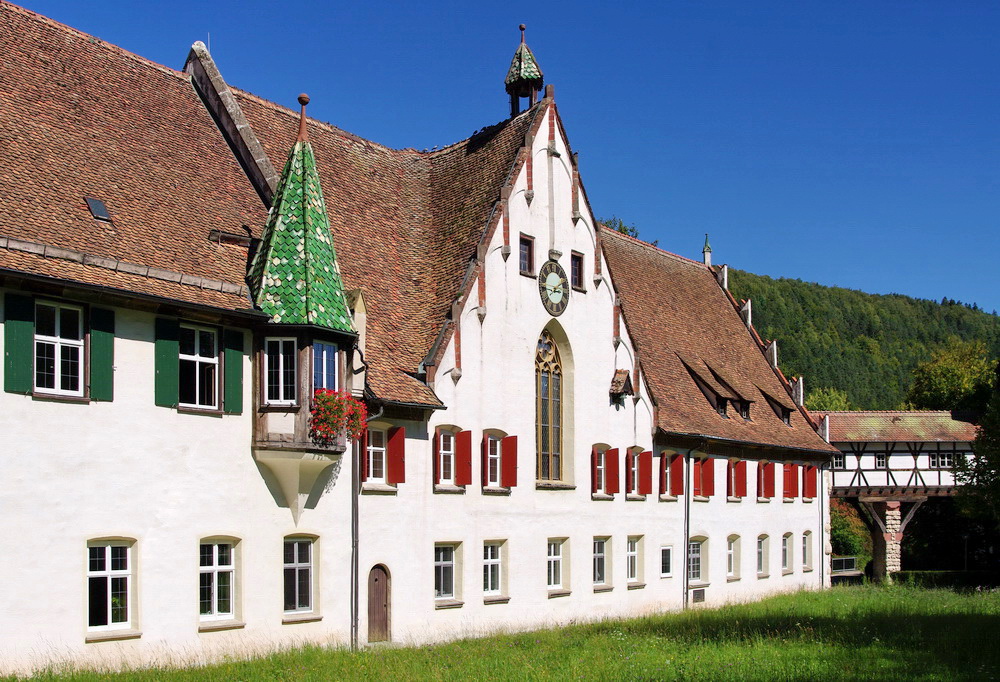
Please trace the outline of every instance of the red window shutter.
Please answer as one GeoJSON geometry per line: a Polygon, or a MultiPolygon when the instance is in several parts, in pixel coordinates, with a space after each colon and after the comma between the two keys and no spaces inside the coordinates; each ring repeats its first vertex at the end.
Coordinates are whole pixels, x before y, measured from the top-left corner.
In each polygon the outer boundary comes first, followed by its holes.
{"type": "Polygon", "coordinates": [[[684,483],[684,458],[678,454],[674,454],[670,462],[671,470],[671,486],[670,494],[676,496],[683,495],[685,486],[684,483]]]}
{"type": "Polygon", "coordinates": [[[481,444],[481,484],[484,488],[488,486],[488,472],[489,460],[488,456],[489,446],[489,435],[484,432],[481,444]]]}
{"type": "Polygon", "coordinates": [[[793,498],[798,496],[798,465],[793,463],[788,465],[788,487],[784,493],[785,497],[793,498]]]}
{"type": "Polygon", "coordinates": [[[792,496],[790,492],[792,487],[790,480],[791,464],[786,462],[783,466],[783,497],[787,498],[792,496]]]}
{"type": "Polygon", "coordinates": [[[510,488],[517,486],[517,435],[504,437],[501,441],[501,485],[510,488]]]}
{"type": "Polygon", "coordinates": [[[456,460],[455,467],[455,483],[459,486],[470,485],[472,481],[471,450],[472,452],[472,432],[468,430],[464,430],[455,435],[455,456],[456,460]]]}
{"type": "Polygon", "coordinates": [[[359,477],[361,482],[366,482],[368,475],[368,432],[367,428],[363,428],[361,434],[359,441],[360,456],[359,477]]]}
{"type": "Polygon", "coordinates": [[[633,473],[635,465],[636,466],[634,452],[628,451],[625,456],[625,490],[626,494],[630,494],[634,492],[632,485],[633,479],[633,473]]]}
{"type": "Polygon", "coordinates": [[[618,493],[619,489],[618,449],[608,449],[605,453],[605,493],[612,495],[618,493]]]}
{"type": "Polygon", "coordinates": [[[598,484],[598,480],[597,473],[599,453],[596,447],[592,447],[591,460],[592,488],[592,495],[600,492],[598,484]]]}
{"type": "Polygon", "coordinates": [[[747,497],[747,464],[746,460],[740,460],[736,465],[736,495],[739,497],[747,497]]]}
{"type": "Polygon", "coordinates": [[[802,470],[803,472],[803,497],[808,498],[814,498],[816,495],[816,467],[811,465],[805,465],[802,470]]]}
{"type": "Polygon", "coordinates": [[[394,427],[389,429],[388,433],[387,454],[388,461],[387,466],[387,483],[392,484],[405,483],[405,427],[394,427]]]}
{"type": "Polygon", "coordinates": [[[701,459],[694,459],[693,464],[692,478],[693,480],[693,496],[702,496],[702,465],[703,463],[701,459]]]}
{"type": "Polygon", "coordinates": [[[764,496],[768,498],[773,498],[775,494],[775,478],[776,474],[774,461],[766,464],[764,478],[764,496]]]}
{"type": "Polygon", "coordinates": [[[652,493],[652,451],[644,451],[639,454],[639,495],[647,495],[652,493]]]}
{"type": "Polygon", "coordinates": [[[714,485],[714,478],[715,460],[711,458],[707,458],[703,463],[702,474],[702,483],[703,495],[707,497],[713,496],[715,492],[714,485]]]}
{"type": "Polygon", "coordinates": [[[735,463],[731,460],[727,460],[726,483],[727,493],[727,497],[732,497],[736,496],[735,484],[735,463]]]}
{"type": "Polygon", "coordinates": [[[440,429],[435,429],[432,452],[432,456],[433,460],[432,464],[433,472],[433,479],[434,485],[440,484],[440,429]]]}

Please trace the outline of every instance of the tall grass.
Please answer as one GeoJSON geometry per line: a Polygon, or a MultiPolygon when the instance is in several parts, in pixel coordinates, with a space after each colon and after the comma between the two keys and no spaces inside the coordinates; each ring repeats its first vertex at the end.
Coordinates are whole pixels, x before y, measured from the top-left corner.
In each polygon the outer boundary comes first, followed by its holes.
{"type": "Polygon", "coordinates": [[[499,679],[522,680],[604,679],[613,680],[790,680],[843,679],[988,680],[1000,676],[1000,592],[964,593],[906,587],[877,587],[863,586],[783,595],[755,603],[661,615],[625,621],[612,621],[411,648],[377,648],[356,652],[311,647],[244,661],[228,661],[203,668],[138,670],[109,675],[90,672],[43,672],[38,679],[96,680],[319,680],[336,679],[406,680],[499,679]]]}

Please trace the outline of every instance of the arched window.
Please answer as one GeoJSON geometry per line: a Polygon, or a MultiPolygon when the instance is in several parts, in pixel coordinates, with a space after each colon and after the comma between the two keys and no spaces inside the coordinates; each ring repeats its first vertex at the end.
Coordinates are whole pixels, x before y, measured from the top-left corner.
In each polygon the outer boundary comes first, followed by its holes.
{"type": "Polygon", "coordinates": [[[535,364],[536,372],[536,407],[537,477],[541,480],[562,480],[562,367],[556,343],[548,332],[544,330],[538,341],[535,364]]]}

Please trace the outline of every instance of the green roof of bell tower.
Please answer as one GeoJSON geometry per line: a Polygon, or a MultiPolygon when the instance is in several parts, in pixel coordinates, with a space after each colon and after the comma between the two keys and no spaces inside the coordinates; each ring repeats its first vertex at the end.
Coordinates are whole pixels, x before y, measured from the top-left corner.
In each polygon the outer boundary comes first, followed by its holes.
{"type": "Polygon", "coordinates": [[[275,192],[268,220],[248,276],[254,303],[264,312],[270,314],[272,323],[313,325],[339,331],[353,332],[353,326],[341,279],[313,150],[306,136],[305,107],[309,100],[307,96],[301,94],[299,99],[302,109],[298,138],[289,155],[275,192]]]}
{"type": "Polygon", "coordinates": [[[525,25],[520,24],[521,42],[516,50],[505,80],[506,89],[509,94],[517,91],[522,96],[527,96],[532,88],[536,90],[540,89],[543,79],[543,74],[532,52],[524,41],[525,25]]]}

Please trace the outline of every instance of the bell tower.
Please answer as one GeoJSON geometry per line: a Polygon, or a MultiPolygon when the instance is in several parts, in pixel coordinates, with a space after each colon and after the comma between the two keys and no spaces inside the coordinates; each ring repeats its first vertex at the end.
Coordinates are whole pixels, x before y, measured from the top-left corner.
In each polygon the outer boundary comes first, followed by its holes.
{"type": "Polygon", "coordinates": [[[529,107],[537,102],[539,93],[543,86],[543,74],[532,52],[525,42],[525,25],[520,23],[521,41],[513,58],[505,80],[505,88],[510,97],[511,118],[515,116],[520,112],[520,98],[529,98],[529,107]]]}

